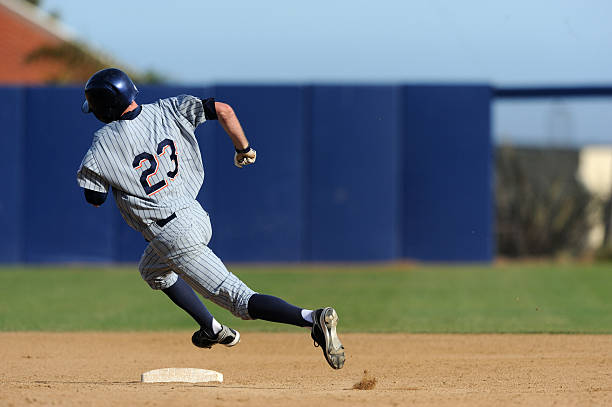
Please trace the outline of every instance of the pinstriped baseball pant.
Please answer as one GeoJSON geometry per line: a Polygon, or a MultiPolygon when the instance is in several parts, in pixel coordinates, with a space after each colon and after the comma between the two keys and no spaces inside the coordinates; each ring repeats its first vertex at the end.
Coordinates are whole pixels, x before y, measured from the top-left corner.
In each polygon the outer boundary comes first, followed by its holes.
{"type": "Polygon", "coordinates": [[[172,220],[162,228],[153,223],[143,234],[150,242],[143,254],[139,264],[139,270],[143,279],[154,289],[162,290],[171,286],[176,282],[179,275],[197,292],[214,303],[228,310],[234,315],[243,319],[252,319],[248,313],[248,301],[255,292],[228,270],[222,262],[207,245],[211,238],[212,232],[209,216],[198,203],[176,212],[177,218],[172,220]]]}

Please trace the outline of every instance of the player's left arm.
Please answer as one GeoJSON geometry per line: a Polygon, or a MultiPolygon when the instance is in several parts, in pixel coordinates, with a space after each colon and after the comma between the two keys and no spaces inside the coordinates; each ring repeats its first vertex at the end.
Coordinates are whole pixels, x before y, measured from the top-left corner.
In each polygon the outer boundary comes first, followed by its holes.
{"type": "Polygon", "coordinates": [[[87,202],[95,206],[99,206],[105,202],[110,186],[110,185],[101,174],[100,168],[97,163],[93,150],[96,147],[92,146],[87,152],[77,173],[77,184],[83,189],[85,198],[87,202]]]}
{"type": "Polygon", "coordinates": [[[234,158],[234,163],[237,167],[241,168],[246,165],[254,163],[256,159],[256,151],[251,148],[236,114],[231,106],[225,103],[215,101],[214,103],[215,115],[223,128],[230,138],[235,148],[236,152],[234,158]]]}
{"type": "Polygon", "coordinates": [[[96,207],[98,207],[104,203],[107,197],[107,193],[106,192],[102,192],[91,190],[92,189],[83,188],[85,198],[87,202],[96,207]]]}

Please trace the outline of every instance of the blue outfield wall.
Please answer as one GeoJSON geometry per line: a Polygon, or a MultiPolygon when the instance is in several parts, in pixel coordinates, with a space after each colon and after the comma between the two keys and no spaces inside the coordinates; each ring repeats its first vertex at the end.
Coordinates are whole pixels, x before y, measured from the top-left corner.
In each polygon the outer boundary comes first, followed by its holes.
{"type": "Polygon", "coordinates": [[[365,87],[327,86],[312,89],[311,138],[310,207],[311,247],[310,260],[321,261],[389,260],[399,257],[398,240],[399,169],[398,164],[398,93],[396,88],[387,86],[365,87]]]}
{"type": "Polygon", "coordinates": [[[26,90],[24,152],[25,175],[23,200],[25,215],[22,226],[25,236],[23,260],[27,262],[106,261],[112,261],[114,232],[112,226],[113,212],[109,205],[94,211],[83,204],[82,192],[75,182],[75,175],[83,156],[91,142],[91,135],[98,126],[82,114],[74,114],[83,91],[72,88],[32,88],[26,90]]]}
{"type": "Polygon", "coordinates": [[[494,252],[492,224],[493,216],[492,167],[493,157],[490,115],[491,89],[487,86],[407,86],[402,89],[402,103],[401,114],[403,122],[402,150],[407,161],[403,166],[403,257],[429,261],[476,261],[491,260],[494,252]]]}
{"type": "Polygon", "coordinates": [[[207,168],[209,179],[205,181],[205,189],[212,188],[212,201],[205,200],[202,205],[210,211],[213,228],[211,247],[221,258],[230,261],[299,261],[303,259],[302,244],[304,223],[303,218],[304,206],[308,204],[301,187],[305,156],[302,152],[301,143],[304,138],[303,89],[295,86],[258,87],[217,86],[213,94],[218,100],[230,103],[236,112],[246,133],[258,154],[258,160],[254,166],[239,169],[233,165],[234,148],[229,138],[218,123],[214,122],[214,146],[212,151],[204,154],[205,161],[210,157],[214,160],[207,168]]]}
{"type": "MultiPolygon", "coordinates": [[[[214,233],[210,246],[225,261],[375,261],[405,258],[429,261],[489,261],[493,255],[492,146],[490,132],[490,87],[478,86],[227,86],[207,87],[140,86],[140,104],[183,93],[216,98],[233,106],[258,154],[257,164],[240,170],[233,166],[233,146],[217,121],[207,122],[196,130],[207,174],[198,199],[211,215],[214,233]]],[[[30,88],[0,88],[0,108],[5,146],[0,168],[5,176],[5,187],[0,198],[0,225],[7,232],[0,237],[0,262],[137,262],[146,244],[140,235],[126,226],[111,199],[99,209],[87,205],[74,177],[99,122],[91,115],[81,114],[82,88],[34,87],[30,88]]]]}
{"type": "Polygon", "coordinates": [[[5,88],[0,91],[0,123],[2,123],[2,152],[0,162],[0,172],[3,176],[3,187],[0,196],[0,229],[4,232],[0,236],[0,262],[18,262],[23,260],[24,234],[23,226],[25,222],[23,207],[24,177],[25,166],[23,153],[24,145],[24,127],[23,112],[25,104],[25,90],[18,88],[5,88]]]}

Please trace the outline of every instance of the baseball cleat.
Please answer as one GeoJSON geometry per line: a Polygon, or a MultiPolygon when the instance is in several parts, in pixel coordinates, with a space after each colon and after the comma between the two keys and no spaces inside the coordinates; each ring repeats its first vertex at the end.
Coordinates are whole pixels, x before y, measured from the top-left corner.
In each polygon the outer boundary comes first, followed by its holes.
{"type": "Polygon", "coordinates": [[[311,334],[315,347],[320,346],[329,365],[334,369],[339,369],[343,367],[345,360],[345,355],[344,348],[338,337],[336,329],[338,321],[338,316],[335,310],[331,306],[313,311],[313,325],[311,334]]]}
{"type": "Polygon", "coordinates": [[[192,343],[196,346],[202,348],[210,348],[216,344],[221,344],[227,347],[232,347],[238,344],[240,340],[240,336],[239,332],[228,327],[223,325],[221,331],[217,334],[216,338],[212,338],[206,334],[206,332],[202,329],[195,332],[192,337],[192,343]]]}

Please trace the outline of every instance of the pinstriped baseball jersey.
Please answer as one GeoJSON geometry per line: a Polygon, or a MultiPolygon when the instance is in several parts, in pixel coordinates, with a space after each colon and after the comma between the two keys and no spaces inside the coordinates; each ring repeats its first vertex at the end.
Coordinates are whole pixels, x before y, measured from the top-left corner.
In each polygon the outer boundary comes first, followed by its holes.
{"type": "Polygon", "coordinates": [[[204,179],[204,170],[197,140],[194,134],[195,128],[206,120],[202,101],[198,98],[186,95],[160,100],[152,104],[143,104],[141,113],[131,120],[117,120],[106,125],[95,133],[91,148],[87,151],[77,175],[78,186],[98,192],[107,192],[112,186],[113,195],[121,214],[129,226],[142,233],[154,221],[166,218],[177,211],[193,204],[204,179]]]}
{"type": "Polygon", "coordinates": [[[243,319],[249,319],[248,300],[255,293],[227,269],[218,257],[207,246],[213,232],[208,215],[195,199],[204,179],[203,163],[194,133],[195,128],[206,120],[204,107],[201,100],[192,96],[182,95],[142,106],[141,113],[131,119],[111,122],[95,133],[91,148],[87,151],[77,175],[78,184],[83,188],[99,192],[107,192],[111,186],[118,207],[126,222],[150,241],[139,263],[140,276],[154,289],[163,289],[173,286],[179,274],[199,293],[243,319]],[[155,221],[173,219],[162,226],[155,221]]]}

